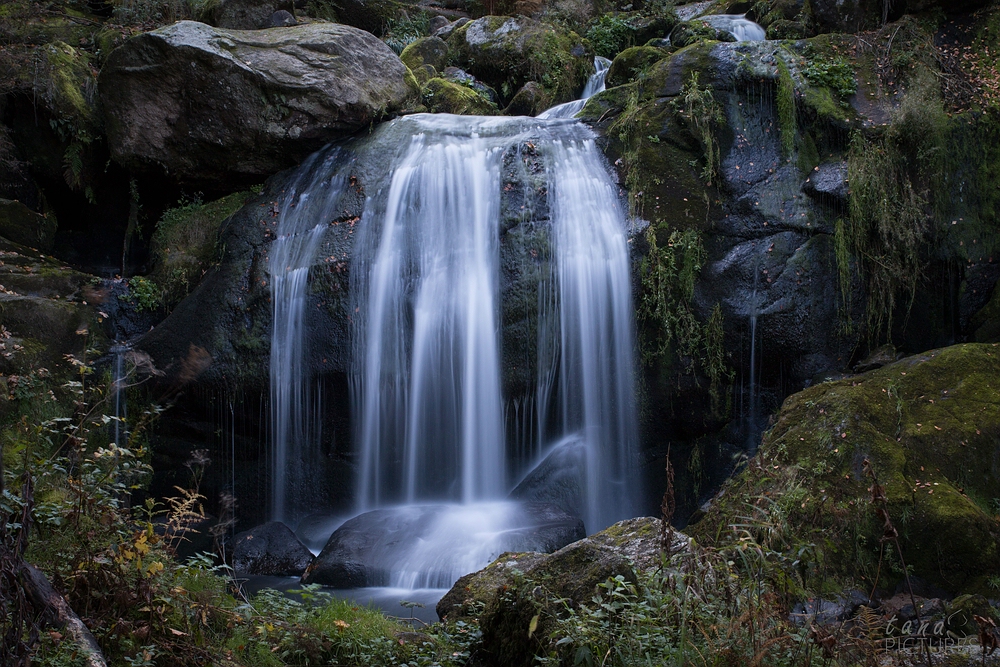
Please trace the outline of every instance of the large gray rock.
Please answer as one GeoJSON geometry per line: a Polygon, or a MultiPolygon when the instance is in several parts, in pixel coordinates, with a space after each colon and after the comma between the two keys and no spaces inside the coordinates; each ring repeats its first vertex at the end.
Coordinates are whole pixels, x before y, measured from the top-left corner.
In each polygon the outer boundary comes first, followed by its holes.
{"type": "Polygon", "coordinates": [[[398,57],[372,34],[343,25],[320,23],[258,31],[223,30],[187,20],[135,37],[111,54],[98,80],[112,157],[131,169],[161,169],[181,180],[222,183],[256,181],[298,162],[327,143],[401,111],[417,99],[416,82],[398,57]]]}
{"type": "Polygon", "coordinates": [[[507,551],[551,552],[585,536],[582,521],[550,505],[539,503],[491,503],[471,506],[450,505],[412,506],[373,510],[351,519],[335,531],[320,554],[302,577],[303,584],[319,583],[339,588],[393,585],[408,585],[422,588],[450,586],[461,576],[507,551]]]}
{"type": "Polygon", "coordinates": [[[274,576],[300,576],[313,560],[313,555],[299,540],[289,527],[279,521],[272,521],[236,535],[233,554],[233,567],[236,573],[243,574],[274,576]]]}

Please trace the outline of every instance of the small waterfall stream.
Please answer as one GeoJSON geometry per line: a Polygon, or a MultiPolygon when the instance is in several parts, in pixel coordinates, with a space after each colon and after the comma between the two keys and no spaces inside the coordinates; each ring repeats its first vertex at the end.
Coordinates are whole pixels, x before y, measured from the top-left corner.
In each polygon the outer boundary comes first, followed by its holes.
{"type": "Polygon", "coordinates": [[[590,97],[605,90],[605,80],[612,61],[599,55],[594,58],[595,73],[589,77],[588,81],[579,99],[551,107],[538,115],[538,119],[559,119],[572,118],[581,111],[590,97]]]}
{"type": "Polygon", "coordinates": [[[310,267],[318,261],[317,254],[325,226],[345,190],[345,182],[333,171],[340,153],[336,149],[313,155],[299,170],[299,177],[286,194],[281,206],[276,238],[271,246],[268,269],[271,279],[273,318],[270,361],[271,489],[271,514],[274,519],[290,521],[309,509],[314,496],[314,485],[321,482],[310,475],[321,437],[318,388],[313,384],[306,369],[308,354],[305,311],[310,267]]]}

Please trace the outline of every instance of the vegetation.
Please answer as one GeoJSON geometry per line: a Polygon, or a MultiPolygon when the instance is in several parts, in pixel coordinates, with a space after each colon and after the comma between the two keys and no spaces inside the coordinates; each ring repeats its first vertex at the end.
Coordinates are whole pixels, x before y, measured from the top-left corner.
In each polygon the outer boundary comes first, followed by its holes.
{"type": "Polygon", "coordinates": [[[156,311],[161,305],[161,292],[158,286],[151,279],[141,276],[136,276],[126,280],[127,291],[119,295],[119,299],[132,305],[138,312],[147,311],[156,311]]]}
{"type": "Polygon", "coordinates": [[[732,370],[726,365],[723,344],[723,319],[720,306],[716,305],[708,321],[702,324],[692,310],[695,282],[705,261],[705,253],[699,233],[695,230],[673,231],[663,249],[658,246],[655,230],[651,226],[646,234],[649,250],[645,263],[642,282],[643,288],[638,309],[638,317],[652,332],[645,337],[642,351],[644,364],[650,365],[670,360],[687,373],[699,372],[708,377],[710,382],[709,389],[716,412],[721,412],[720,400],[724,383],[732,379],[732,370]]]}
{"type": "MultiPolygon", "coordinates": [[[[850,222],[843,230],[846,242],[868,283],[867,333],[872,342],[888,338],[891,332],[898,297],[906,298],[907,309],[915,296],[923,264],[921,255],[930,227],[928,186],[940,180],[939,164],[943,154],[946,122],[936,88],[925,83],[922,89],[916,86],[905,99],[892,123],[878,133],[855,132],[848,153],[848,180],[851,185],[849,202],[850,222]]],[[[841,272],[846,269],[841,255],[841,272]]]]}
{"type": "Polygon", "coordinates": [[[693,70],[679,97],[673,101],[677,114],[687,121],[693,134],[700,142],[704,158],[702,177],[710,187],[718,178],[721,158],[721,152],[716,134],[716,128],[723,120],[722,108],[716,101],[710,87],[701,88],[699,84],[699,73],[693,70]]]}
{"type": "Polygon", "coordinates": [[[585,36],[591,43],[597,55],[612,59],[619,53],[629,47],[634,46],[633,38],[634,30],[625,18],[612,14],[602,14],[589,28],[585,36]]]}
{"type": "MultiPolygon", "coordinates": [[[[458,665],[467,660],[478,631],[464,622],[412,632],[413,626],[306,586],[295,600],[269,590],[248,599],[208,553],[181,563],[174,554],[192,525],[205,520],[198,488],[209,459],[197,451],[188,463],[191,484],[163,506],[151,498],[136,507],[131,502],[150,476],[148,431],[180,387],[174,386],[149,403],[149,380],[159,374],[145,355],[133,351],[126,361],[127,373],[119,379],[101,378],[87,360],[71,359],[77,378],[51,389],[52,403],[25,395],[21,416],[3,427],[0,499],[0,577],[5,595],[0,596],[0,653],[5,665],[65,666],[78,664],[84,650],[67,629],[42,632],[36,602],[20,582],[25,563],[37,563],[89,629],[109,666],[202,665],[224,660],[231,665],[458,665]],[[148,397],[138,416],[128,420],[112,413],[113,398],[118,391],[142,392],[148,397]],[[115,433],[126,438],[115,443],[115,433]]],[[[194,377],[207,365],[203,352],[193,351],[181,368],[180,381],[194,377]]],[[[211,530],[218,539],[230,527],[223,521],[211,530]]]]}

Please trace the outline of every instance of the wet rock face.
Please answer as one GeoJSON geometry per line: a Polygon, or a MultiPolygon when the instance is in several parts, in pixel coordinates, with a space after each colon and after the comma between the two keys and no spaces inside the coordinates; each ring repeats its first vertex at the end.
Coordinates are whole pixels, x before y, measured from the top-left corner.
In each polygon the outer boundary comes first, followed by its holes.
{"type": "Polygon", "coordinates": [[[99,77],[100,96],[105,115],[108,143],[114,158],[132,170],[161,170],[180,180],[220,185],[259,180],[298,162],[328,142],[402,110],[416,100],[416,84],[395,53],[369,33],[342,25],[319,23],[260,31],[223,30],[187,20],[135,37],[111,54],[99,77]]]}
{"type": "Polygon", "coordinates": [[[300,576],[313,560],[313,555],[298,539],[289,527],[280,522],[272,521],[236,535],[234,544],[233,567],[236,573],[269,576],[300,576]]]}

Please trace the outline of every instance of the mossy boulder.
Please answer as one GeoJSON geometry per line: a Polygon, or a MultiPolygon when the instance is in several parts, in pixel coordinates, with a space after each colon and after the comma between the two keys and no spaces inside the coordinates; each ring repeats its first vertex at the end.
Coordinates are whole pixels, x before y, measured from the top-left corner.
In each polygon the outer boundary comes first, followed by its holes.
{"type": "Polygon", "coordinates": [[[544,87],[534,81],[529,81],[520,88],[504,110],[504,114],[510,116],[534,116],[552,106],[551,97],[544,87]]]}
{"type": "Polygon", "coordinates": [[[153,270],[149,277],[162,289],[162,301],[168,310],[178,303],[198,284],[201,278],[219,258],[219,232],[225,222],[241,208],[251,196],[251,192],[239,192],[208,203],[194,202],[166,211],[156,226],[151,243],[153,270]]]}
{"type": "Polygon", "coordinates": [[[0,235],[14,242],[44,251],[51,250],[54,240],[57,224],[54,214],[42,215],[33,211],[19,201],[4,199],[0,198],[0,235]]]}
{"type": "Polygon", "coordinates": [[[914,575],[947,592],[987,592],[987,579],[1000,573],[1000,525],[995,504],[1000,494],[1000,391],[1000,345],[965,344],[918,354],[860,376],[822,383],[787,398],[757,454],[744,471],[725,486],[704,518],[688,530],[704,542],[721,544],[737,538],[739,529],[761,538],[764,523],[780,516],[784,535],[770,544],[771,548],[811,554],[800,572],[806,588],[823,589],[851,582],[890,589],[900,581],[903,560],[914,575]],[[870,468],[887,496],[889,517],[898,535],[903,554],[896,553],[894,539],[882,540],[888,530],[875,515],[881,503],[872,501],[870,468]]]}
{"type": "Polygon", "coordinates": [[[429,80],[423,88],[422,95],[423,103],[429,111],[436,113],[446,113],[466,115],[496,115],[498,111],[497,107],[486,97],[470,87],[438,77],[429,80]]]}
{"type": "Polygon", "coordinates": [[[978,616],[992,620],[996,624],[1000,625],[1000,614],[984,596],[975,594],[966,594],[955,597],[947,606],[946,613],[948,621],[948,629],[960,637],[978,635],[979,626],[974,617],[978,616]]]}
{"type": "Polygon", "coordinates": [[[971,324],[974,330],[973,339],[977,342],[1000,342],[1000,289],[994,286],[992,296],[987,304],[972,317],[971,324]]]}
{"type": "Polygon", "coordinates": [[[811,32],[808,26],[804,22],[782,19],[771,22],[766,28],[767,40],[791,40],[807,38],[811,36],[811,32]]]}
{"type": "Polygon", "coordinates": [[[424,37],[410,43],[402,52],[400,57],[404,64],[415,72],[425,65],[429,65],[441,72],[447,64],[448,46],[445,41],[437,37],[424,37]]]}
{"type": "Polygon", "coordinates": [[[669,51],[660,48],[649,46],[638,46],[626,49],[615,57],[608,71],[606,78],[606,86],[610,88],[625,84],[631,81],[654,64],[669,55],[669,51]]]}
{"type": "Polygon", "coordinates": [[[450,62],[466,70],[498,92],[506,104],[527,81],[536,81],[544,88],[555,104],[576,99],[593,70],[593,52],[587,43],[574,32],[543,22],[521,17],[488,16],[468,23],[455,30],[448,40],[450,62]]]}
{"type": "Polygon", "coordinates": [[[699,41],[719,41],[732,42],[736,41],[735,37],[728,31],[714,27],[703,21],[694,20],[677,23],[669,33],[671,44],[679,48],[683,48],[699,41]]]}
{"type": "MultiPolygon", "coordinates": [[[[482,650],[486,665],[528,666],[534,663],[534,656],[545,648],[554,619],[565,613],[567,606],[574,607],[591,599],[600,584],[617,575],[634,582],[638,570],[649,571],[660,564],[660,520],[643,517],[620,522],[587,538],[573,543],[549,555],[533,553],[505,554],[481,571],[462,577],[441,601],[437,609],[440,616],[452,621],[479,612],[479,623],[483,633],[482,650]]],[[[689,540],[680,533],[675,533],[675,551],[691,548],[689,540]]]]}

